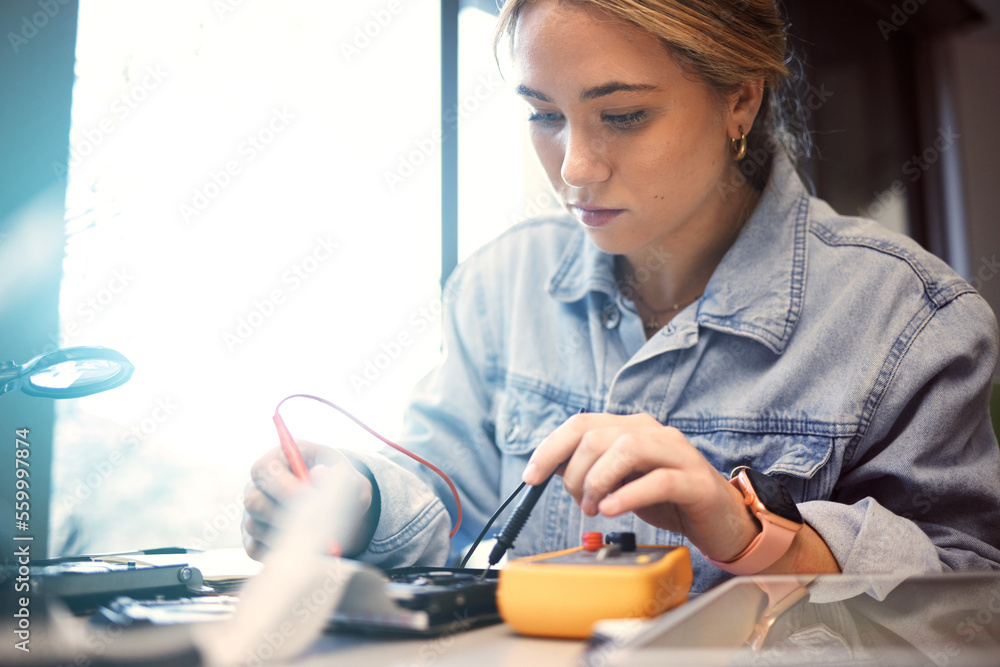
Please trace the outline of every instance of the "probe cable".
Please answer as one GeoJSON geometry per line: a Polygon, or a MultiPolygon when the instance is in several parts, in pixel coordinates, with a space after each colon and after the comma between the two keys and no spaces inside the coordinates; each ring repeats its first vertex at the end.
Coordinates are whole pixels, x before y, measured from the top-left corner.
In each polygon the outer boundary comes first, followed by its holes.
{"type": "Polygon", "coordinates": [[[301,479],[308,481],[309,477],[307,468],[279,412],[281,405],[292,398],[308,398],[324,404],[338,411],[373,436],[394,449],[432,470],[444,480],[453,494],[456,505],[456,520],[449,536],[454,537],[460,527],[462,519],[462,507],[458,492],[452,480],[440,469],[426,460],[382,436],[346,410],[326,399],[310,394],[293,394],[281,400],[276,407],[273,419],[278,430],[282,448],[294,473],[301,479]]]}
{"type": "MultiPolygon", "coordinates": [[[[532,487],[528,493],[508,519],[500,533],[496,537],[496,543],[490,553],[487,566],[482,573],[481,578],[485,577],[487,572],[495,565],[512,546],[519,533],[546,487],[556,473],[554,470],[543,482],[532,487]]],[[[463,560],[460,567],[464,567],[484,536],[498,516],[526,485],[523,480],[514,491],[501,505],[487,522],[484,528],[475,541],[463,560]]],[[[586,408],[581,408],[577,414],[582,414],[586,412],[586,408]]],[[[565,460],[559,467],[565,466],[569,460],[565,460]]]]}
{"type": "Polygon", "coordinates": [[[486,523],[483,529],[467,552],[460,565],[460,568],[464,568],[487,532],[501,513],[527,484],[522,481],[517,487],[499,507],[486,523]]]}

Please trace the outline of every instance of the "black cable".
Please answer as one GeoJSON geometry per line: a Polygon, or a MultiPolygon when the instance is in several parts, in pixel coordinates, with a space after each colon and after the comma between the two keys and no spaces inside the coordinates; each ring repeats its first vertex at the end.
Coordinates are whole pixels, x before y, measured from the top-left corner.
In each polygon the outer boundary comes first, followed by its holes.
{"type": "MultiPolygon", "coordinates": [[[[485,568],[482,576],[497,563],[511,546],[549,482],[557,471],[553,471],[543,482],[533,487],[508,519],[505,525],[497,537],[497,541],[490,554],[487,568],[485,568]]],[[[526,485],[522,480],[520,484],[491,517],[467,553],[460,566],[464,568],[469,559],[490,527],[498,516],[526,485]]],[[[586,408],[581,408],[577,414],[582,414],[586,412],[586,408]]],[[[567,461],[560,465],[566,465],[567,461]]]]}
{"type": "Polygon", "coordinates": [[[538,500],[555,473],[555,471],[541,483],[532,487],[509,518],[500,533],[488,559],[488,566],[482,575],[500,561],[503,556],[512,546],[538,500]]]}
{"type": "Polygon", "coordinates": [[[478,546],[487,532],[501,513],[520,492],[527,484],[522,481],[517,487],[500,506],[487,522],[483,529],[467,552],[460,565],[460,568],[464,568],[469,560],[471,556],[478,546]]]}

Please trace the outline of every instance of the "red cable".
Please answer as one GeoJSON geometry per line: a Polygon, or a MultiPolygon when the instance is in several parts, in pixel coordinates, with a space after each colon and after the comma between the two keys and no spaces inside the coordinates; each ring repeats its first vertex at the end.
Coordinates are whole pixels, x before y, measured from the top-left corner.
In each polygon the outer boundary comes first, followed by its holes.
{"type": "Polygon", "coordinates": [[[432,470],[444,480],[453,494],[456,504],[456,522],[450,533],[450,537],[454,537],[460,527],[462,518],[462,507],[457,489],[451,479],[440,469],[424,459],[387,439],[366,425],[353,415],[337,405],[327,400],[317,396],[308,394],[294,394],[282,399],[276,407],[273,419],[278,430],[282,448],[288,459],[291,467],[296,476],[305,481],[309,480],[308,470],[295,443],[278,411],[283,403],[292,398],[301,397],[318,401],[336,410],[350,419],[366,431],[384,443],[432,470]]]}
{"type": "Polygon", "coordinates": [[[304,461],[300,451],[285,424],[282,418],[276,409],[273,419],[279,435],[279,439],[282,450],[288,460],[292,472],[301,480],[308,483],[311,483],[311,477],[307,466],[304,461]]]}

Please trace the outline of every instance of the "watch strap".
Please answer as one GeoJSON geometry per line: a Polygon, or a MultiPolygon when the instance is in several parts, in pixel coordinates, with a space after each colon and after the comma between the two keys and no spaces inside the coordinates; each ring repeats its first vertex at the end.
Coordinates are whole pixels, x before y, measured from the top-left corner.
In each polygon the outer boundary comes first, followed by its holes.
{"type": "MultiPolygon", "coordinates": [[[[797,531],[772,523],[764,512],[753,512],[761,525],[761,531],[742,552],[730,561],[718,561],[706,556],[707,560],[720,569],[735,575],[750,575],[759,573],[779,560],[789,549],[797,531]]],[[[729,481],[746,496],[746,492],[739,483],[738,479],[735,477],[729,481]]],[[[751,500],[747,499],[748,505],[751,500]]]]}

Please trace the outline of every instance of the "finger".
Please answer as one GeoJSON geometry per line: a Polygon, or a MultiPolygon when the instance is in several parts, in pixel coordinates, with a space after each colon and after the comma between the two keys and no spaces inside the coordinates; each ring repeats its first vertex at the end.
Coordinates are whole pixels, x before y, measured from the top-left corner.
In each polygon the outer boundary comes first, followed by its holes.
{"type": "MultiPolygon", "coordinates": [[[[622,429],[615,427],[588,430],[584,433],[566,466],[563,475],[564,486],[579,505],[583,499],[586,481],[592,469],[606,454],[609,449],[623,434],[622,429]]],[[[593,507],[581,508],[589,515],[593,515],[596,511],[596,503],[593,507]]]]}
{"type": "Polygon", "coordinates": [[[289,466],[288,462],[280,448],[273,448],[251,466],[251,480],[257,489],[279,504],[284,500],[302,489],[304,483],[293,474],[289,466]]]}
{"type": "Polygon", "coordinates": [[[242,542],[246,553],[253,559],[259,561],[263,560],[266,556],[268,551],[267,545],[261,541],[257,539],[248,531],[247,526],[241,524],[242,542]]]}
{"type": "Polygon", "coordinates": [[[248,515],[244,515],[243,520],[240,525],[244,548],[251,557],[256,557],[255,555],[262,555],[267,546],[272,531],[261,524],[255,521],[248,515]]]}
{"type": "Polygon", "coordinates": [[[629,419],[629,417],[602,413],[581,413],[572,416],[555,429],[540,443],[531,456],[522,476],[523,481],[531,485],[537,485],[545,481],[554,473],[563,474],[565,469],[563,465],[572,456],[584,434],[591,430],[615,425],[621,420],[629,419]]]}
{"type": "Polygon", "coordinates": [[[676,468],[684,468],[686,464],[683,449],[674,442],[670,432],[662,427],[620,432],[612,443],[606,445],[600,457],[588,468],[586,476],[582,483],[582,495],[584,503],[596,513],[598,502],[629,479],[640,476],[657,467],[676,468]]]}
{"type": "Polygon", "coordinates": [[[250,480],[245,487],[243,501],[245,514],[250,516],[255,521],[270,526],[274,525],[276,516],[278,509],[278,505],[269,497],[258,489],[254,483],[250,480]]]}
{"type": "Polygon", "coordinates": [[[618,516],[627,512],[632,512],[658,504],[675,502],[678,481],[685,474],[677,468],[655,468],[635,479],[626,483],[601,499],[596,505],[601,514],[610,517],[618,516]]]}
{"type": "Polygon", "coordinates": [[[316,465],[323,463],[329,464],[343,456],[342,454],[333,448],[321,445],[306,440],[296,439],[295,443],[306,465],[311,468],[316,465]]]}
{"type": "Polygon", "coordinates": [[[258,541],[263,542],[267,542],[269,537],[273,531],[272,527],[264,522],[258,521],[248,514],[244,514],[241,524],[241,529],[244,534],[249,536],[258,541]]]}

